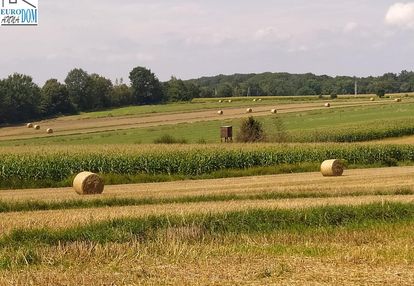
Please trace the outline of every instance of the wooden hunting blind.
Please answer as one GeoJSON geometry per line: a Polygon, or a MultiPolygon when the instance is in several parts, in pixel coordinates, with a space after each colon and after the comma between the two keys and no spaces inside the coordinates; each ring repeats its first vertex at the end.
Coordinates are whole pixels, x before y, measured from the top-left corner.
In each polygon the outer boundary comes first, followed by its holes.
{"type": "Polygon", "coordinates": [[[231,126],[222,126],[221,129],[221,139],[222,143],[224,138],[224,142],[232,142],[233,140],[233,127],[231,126]]]}

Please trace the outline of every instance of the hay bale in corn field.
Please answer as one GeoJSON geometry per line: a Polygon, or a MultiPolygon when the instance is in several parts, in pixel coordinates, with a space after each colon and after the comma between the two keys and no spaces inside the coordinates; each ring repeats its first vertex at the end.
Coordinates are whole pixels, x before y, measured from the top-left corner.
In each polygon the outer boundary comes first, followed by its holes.
{"type": "Polygon", "coordinates": [[[52,130],[54,129],[48,128],[47,131],[48,134],[53,134],[54,131],[52,130]]]}
{"type": "Polygon", "coordinates": [[[330,103],[325,103],[325,107],[329,107],[327,108],[331,107],[331,104],[330,103]]]}
{"type": "Polygon", "coordinates": [[[277,112],[277,109],[271,109],[271,113],[274,114],[278,113],[277,112]]]}
{"type": "Polygon", "coordinates": [[[343,163],[340,160],[334,159],[330,160],[327,160],[322,163],[321,168],[321,172],[323,176],[342,176],[342,175],[344,171],[344,167],[343,163]]]}
{"type": "Polygon", "coordinates": [[[248,113],[252,113],[253,112],[252,108],[247,108],[246,111],[248,113]]]}
{"type": "Polygon", "coordinates": [[[26,127],[27,125],[27,128],[33,128],[33,123],[27,123],[26,127]]]}
{"type": "Polygon", "coordinates": [[[34,129],[36,130],[40,130],[40,125],[34,125],[34,129]]]}
{"type": "Polygon", "coordinates": [[[100,194],[103,192],[104,188],[104,183],[101,177],[94,173],[88,172],[80,172],[75,178],[73,182],[73,187],[78,194],[83,195],[89,195],[100,194]]]}
{"type": "Polygon", "coordinates": [[[217,112],[219,115],[223,115],[224,112],[221,110],[217,112]]]}

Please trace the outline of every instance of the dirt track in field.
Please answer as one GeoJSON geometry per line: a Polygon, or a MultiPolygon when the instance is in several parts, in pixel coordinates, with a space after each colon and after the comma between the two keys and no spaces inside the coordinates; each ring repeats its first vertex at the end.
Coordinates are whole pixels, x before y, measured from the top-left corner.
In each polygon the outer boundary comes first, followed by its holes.
{"type": "MultiPolygon", "coordinates": [[[[335,193],[339,197],[327,198],[308,198],[269,200],[247,200],[235,201],[163,204],[104,208],[75,209],[29,212],[7,213],[0,214],[0,233],[6,233],[15,228],[24,227],[64,227],[104,220],[123,217],[135,217],[165,214],[180,214],[201,213],[235,211],[256,208],[303,208],[327,205],[357,205],[384,201],[414,203],[414,195],[375,195],[375,191],[400,190],[414,190],[414,167],[400,167],[396,168],[389,168],[358,170],[348,170],[343,177],[333,178],[324,178],[318,173],[312,173],[266,176],[181,182],[114,186],[108,186],[103,196],[97,196],[92,198],[119,197],[150,198],[154,197],[163,198],[178,196],[199,196],[213,194],[236,194],[240,195],[269,192],[314,192],[335,193]],[[372,194],[354,197],[346,195],[346,191],[357,192],[365,192],[372,189],[372,194]]],[[[0,200],[26,201],[31,199],[48,201],[53,200],[84,199],[75,194],[70,188],[58,189],[26,190],[0,191],[0,200]]]]}
{"type": "MultiPolygon", "coordinates": [[[[216,110],[197,111],[182,113],[170,113],[147,115],[115,117],[94,118],[82,119],[78,116],[71,116],[37,122],[33,123],[41,126],[41,130],[35,130],[27,128],[23,125],[19,126],[0,128],[0,140],[22,139],[27,138],[43,137],[61,135],[79,134],[115,130],[121,130],[146,127],[184,123],[241,118],[246,116],[246,107],[241,108],[225,108],[223,116],[218,115],[216,110]],[[51,128],[56,132],[52,135],[46,134],[46,128],[51,128]]],[[[270,110],[276,108],[280,114],[325,109],[324,102],[318,102],[316,103],[302,103],[261,106],[254,107],[252,115],[259,116],[270,115],[270,110]]],[[[372,105],[378,105],[389,104],[390,101],[373,102],[361,101],[351,101],[333,103],[331,108],[350,107],[372,105]]]]}

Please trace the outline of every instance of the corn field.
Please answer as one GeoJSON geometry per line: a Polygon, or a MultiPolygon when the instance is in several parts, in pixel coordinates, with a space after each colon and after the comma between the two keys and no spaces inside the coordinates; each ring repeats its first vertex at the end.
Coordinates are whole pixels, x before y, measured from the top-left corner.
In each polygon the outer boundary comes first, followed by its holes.
{"type": "Polygon", "coordinates": [[[339,144],[323,145],[257,145],[244,149],[237,145],[220,149],[218,144],[215,148],[189,145],[175,149],[174,147],[160,147],[156,152],[153,148],[146,151],[125,150],[121,152],[115,151],[78,152],[60,151],[48,154],[42,153],[13,153],[3,154],[0,159],[0,179],[43,180],[62,180],[84,170],[106,174],[120,174],[124,175],[145,174],[168,174],[199,175],[225,169],[244,169],[254,167],[263,167],[276,166],[280,164],[319,163],[326,159],[333,158],[343,159],[349,164],[363,165],[372,164],[381,164],[394,165],[398,162],[405,161],[414,161],[414,146],[404,145],[343,145],[339,144]]]}

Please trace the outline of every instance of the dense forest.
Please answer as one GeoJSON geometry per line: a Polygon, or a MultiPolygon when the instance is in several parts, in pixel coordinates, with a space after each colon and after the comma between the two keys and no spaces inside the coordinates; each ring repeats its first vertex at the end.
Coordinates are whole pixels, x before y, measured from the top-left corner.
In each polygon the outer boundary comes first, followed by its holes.
{"type": "Polygon", "coordinates": [[[331,77],[326,75],[277,73],[247,74],[221,75],[185,81],[172,77],[168,82],[160,82],[154,73],[144,67],[136,67],[130,72],[128,85],[121,79],[113,81],[97,74],[89,74],[81,69],[73,69],[67,75],[63,83],[55,79],[50,79],[41,87],[34,83],[30,76],[16,73],[0,81],[0,124],[10,124],[24,122],[28,120],[48,118],[63,115],[78,114],[76,113],[133,105],[161,104],[167,102],[190,101],[194,98],[201,97],[263,96],[272,95],[286,96],[354,94],[355,82],[358,82],[358,93],[374,93],[380,95],[385,93],[414,92],[414,72],[403,71],[398,74],[388,73],[378,77],[355,78],[351,77],[331,77]]]}

